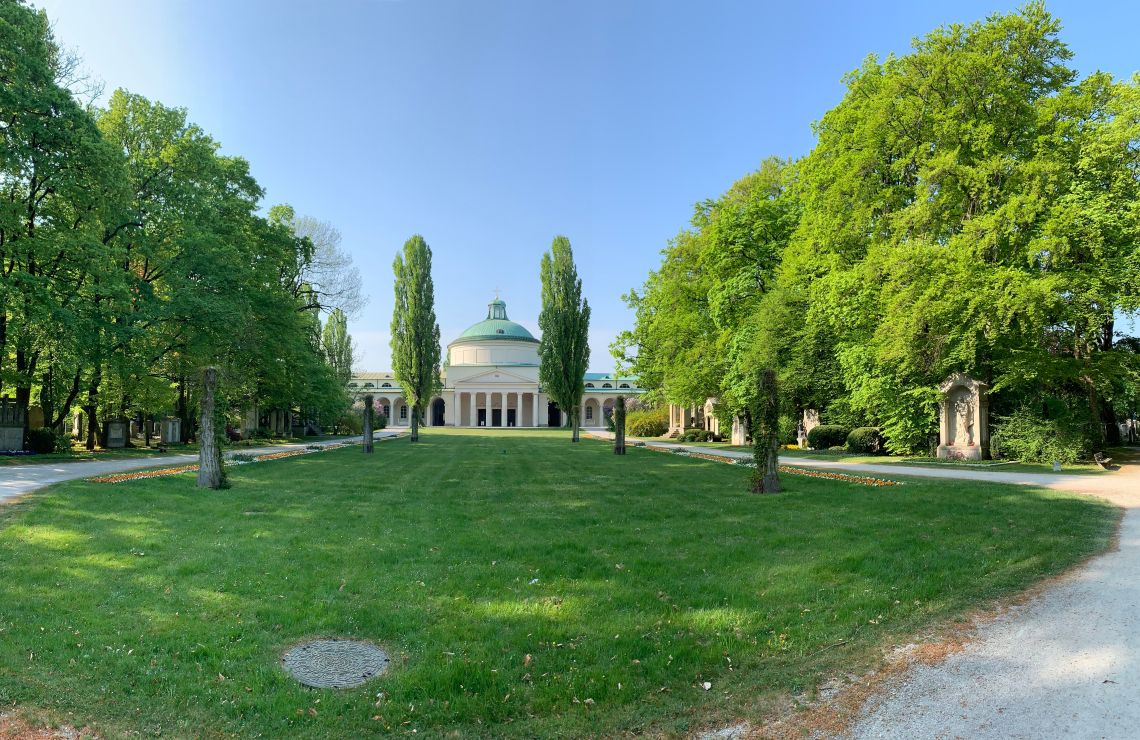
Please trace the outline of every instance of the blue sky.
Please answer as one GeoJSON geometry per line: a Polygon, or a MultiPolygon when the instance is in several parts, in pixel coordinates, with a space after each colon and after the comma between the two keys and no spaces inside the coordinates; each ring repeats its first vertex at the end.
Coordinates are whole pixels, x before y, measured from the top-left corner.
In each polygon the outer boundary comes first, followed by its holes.
{"type": "MultiPolygon", "coordinates": [[[[836,2],[822,3],[619,0],[530,1],[422,0],[33,0],[54,20],[59,41],[78,50],[109,92],[119,86],[189,111],[192,118],[222,143],[225,153],[247,157],[271,204],[283,202],[337,226],[365,278],[371,302],[349,328],[360,346],[360,369],[388,369],[393,257],[408,235],[421,232],[433,248],[437,311],[444,343],[482,316],[498,287],[513,319],[537,332],[539,258],[557,233],[570,237],[592,311],[591,371],[613,369],[607,344],[633,320],[619,296],[642,282],[669,238],[688,223],[694,202],[717,195],[768,155],[800,157],[814,144],[809,125],[842,98],[841,77],[872,53],[906,52],[911,39],[945,23],[971,21],[1017,7],[1017,2],[836,2]]],[[[1099,68],[1124,77],[1140,68],[1134,29],[1140,28],[1140,3],[1051,2],[1082,75],[1099,68]]]]}

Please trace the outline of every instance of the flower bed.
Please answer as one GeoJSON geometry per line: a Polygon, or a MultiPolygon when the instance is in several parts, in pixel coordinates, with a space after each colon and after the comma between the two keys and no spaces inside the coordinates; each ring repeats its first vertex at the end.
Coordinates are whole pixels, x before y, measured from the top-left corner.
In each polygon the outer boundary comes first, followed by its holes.
{"type": "MultiPolygon", "coordinates": [[[[808,469],[779,464],[778,469],[781,473],[833,480],[850,483],[875,487],[895,486],[904,485],[901,481],[868,476],[808,469]]],[[[698,452],[676,448],[668,448],[650,445],[646,445],[647,449],[664,452],[686,457],[691,457],[729,464],[741,465],[754,468],[755,464],[751,459],[730,457],[713,453],[698,452]]]]}
{"type": "Polygon", "coordinates": [[[134,480],[159,477],[178,474],[185,472],[197,471],[199,466],[196,464],[145,471],[130,472],[94,478],[90,479],[90,482],[99,483],[119,483],[134,480]]]}

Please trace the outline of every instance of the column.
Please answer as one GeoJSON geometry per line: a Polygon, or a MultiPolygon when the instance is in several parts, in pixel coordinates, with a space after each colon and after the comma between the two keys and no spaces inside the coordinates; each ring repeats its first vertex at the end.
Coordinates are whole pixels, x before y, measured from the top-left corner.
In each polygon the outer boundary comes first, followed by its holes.
{"type": "Polygon", "coordinates": [[[539,395],[537,392],[531,394],[532,398],[532,408],[533,426],[537,428],[539,425],[539,395]]]}
{"type": "Polygon", "coordinates": [[[506,427],[507,419],[506,420],[507,398],[507,392],[502,390],[500,398],[500,424],[502,427],[506,427]]]}

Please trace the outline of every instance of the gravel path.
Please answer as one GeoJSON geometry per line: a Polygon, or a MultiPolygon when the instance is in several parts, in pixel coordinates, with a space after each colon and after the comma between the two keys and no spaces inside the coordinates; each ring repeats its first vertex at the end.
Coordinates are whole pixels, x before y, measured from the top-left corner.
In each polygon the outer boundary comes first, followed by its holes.
{"type": "MultiPolygon", "coordinates": [[[[159,456],[97,461],[84,461],[0,466],[0,502],[15,498],[55,483],[146,468],[191,464],[197,462],[198,454],[194,452],[159,456]]],[[[252,448],[244,448],[227,451],[226,457],[236,454],[264,454],[305,448],[310,444],[325,446],[349,442],[359,442],[363,438],[359,436],[321,442],[284,444],[252,448]]],[[[396,436],[398,432],[376,432],[376,438],[387,436],[396,436]]]]}

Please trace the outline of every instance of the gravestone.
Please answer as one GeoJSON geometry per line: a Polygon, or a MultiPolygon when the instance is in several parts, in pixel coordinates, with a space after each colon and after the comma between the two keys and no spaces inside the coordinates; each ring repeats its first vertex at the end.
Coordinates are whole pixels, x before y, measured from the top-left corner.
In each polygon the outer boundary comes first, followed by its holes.
{"type": "Polygon", "coordinates": [[[177,444],[181,442],[181,419],[177,417],[167,417],[161,423],[161,432],[160,439],[163,444],[177,444]]]}
{"type": "Polygon", "coordinates": [[[989,457],[988,400],[988,385],[962,373],[957,373],[939,385],[942,396],[939,407],[939,444],[936,456],[941,459],[961,459],[978,460],[989,457]]]}
{"type": "Polygon", "coordinates": [[[126,422],[119,420],[105,422],[104,437],[105,435],[105,442],[104,446],[109,449],[116,448],[121,448],[126,447],[128,426],[126,422]]]}
{"type": "Polygon", "coordinates": [[[744,418],[740,416],[735,416],[732,423],[731,436],[730,440],[732,445],[739,446],[743,446],[747,444],[748,440],[748,431],[747,424],[744,418]]]}
{"type": "Polygon", "coordinates": [[[0,451],[19,451],[23,449],[24,433],[24,422],[25,418],[23,409],[16,402],[14,398],[0,398],[0,451]]]}
{"type": "Polygon", "coordinates": [[[29,406],[28,413],[28,429],[39,429],[45,427],[45,415],[42,407],[37,405],[29,406]]]}

